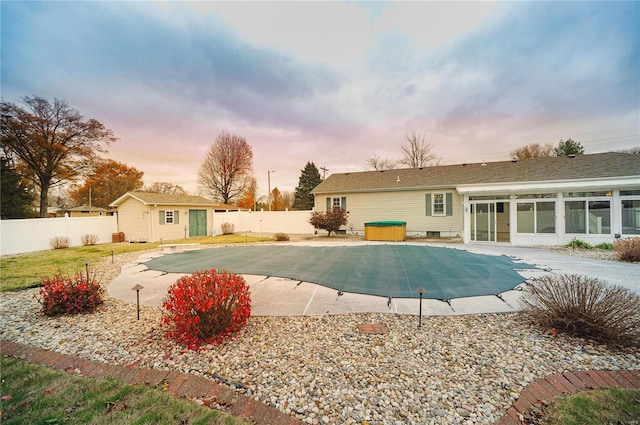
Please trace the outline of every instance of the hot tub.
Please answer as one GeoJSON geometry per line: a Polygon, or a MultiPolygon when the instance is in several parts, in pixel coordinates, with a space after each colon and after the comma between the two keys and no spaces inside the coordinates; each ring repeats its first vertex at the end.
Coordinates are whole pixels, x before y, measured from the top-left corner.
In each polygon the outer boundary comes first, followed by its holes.
{"type": "Polygon", "coordinates": [[[406,238],[406,222],[400,221],[379,221],[377,222],[373,222],[365,223],[365,240],[374,241],[404,241],[406,238]]]}

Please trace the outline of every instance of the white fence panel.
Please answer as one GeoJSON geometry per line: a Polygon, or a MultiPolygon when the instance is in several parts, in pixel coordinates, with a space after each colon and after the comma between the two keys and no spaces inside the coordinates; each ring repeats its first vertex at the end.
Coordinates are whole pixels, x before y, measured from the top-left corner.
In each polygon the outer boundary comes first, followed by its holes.
{"type": "Polygon", "coordinates": [[[98,236],[98,243],[110,243],[112,239],[112,234],[117,232],[117,216],[102,216],[100,217],[78,217],[46,218],[11,220],[0,220],[0,238],[1,244],[0,255],[4,255],[24,253],[47,250],[51,249],[50,240],[55,237],[69,237],[71,246],[82,246],[81,236],[85,234],[94,234],[98,236]]]}
{"type": "Polygon", "coordinates": [[[215,234],[222,234],[222,229],[221,227],[223,223],[232,223],[236,232],[276,233],[280,232],[284,233],[299,234],[314,234],[314,228],[308,221],[312,211],[229,211],[227,212],[218,212],[214,213],[214,226],[215,234]]]}

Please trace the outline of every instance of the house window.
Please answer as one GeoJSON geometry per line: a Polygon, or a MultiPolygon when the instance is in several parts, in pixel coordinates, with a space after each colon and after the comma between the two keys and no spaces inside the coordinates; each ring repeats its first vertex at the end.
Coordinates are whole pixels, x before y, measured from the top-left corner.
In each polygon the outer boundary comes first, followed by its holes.
{"type": "Polygon", "coordinates": [[[346,197],[327,197],[326,200],[326,210],[329,211],[335,208],[341,208],[345,210],[347,209],[347,202],[346,197]]]}
{"type": "Polygon", "coordinates": [[[517,207],[517,233],[555,233],[555,202],[518,202],[517,207]]]}
{"type": "Polygon", "coordinates": [[[159,211],[159,223],[160,225],[171,224],[179,224],[179,211],[166,211],[163,210],[159,211]]]}
{"type": "Polygon", "coordinates": [[[425,208],[426,216],[453,216],[453,210],[452,193],[447,192],[445,193],[425,193],[425,208]]]}
{"type": "Polygon", "coordinates": [[[435,216],[440,215],[444,215],[445,213],[445,203],[444,194],[442,193],[435,193],[431,196],[433,196],[433,215],[435,216]]]}
{"type": "Polygon", "coordinates": [[[607,234],[611,233],[611,214],[610,201],[605,199],[593,200],[575,200],[565,202],[565,227],[567,233],[592,234],[607,234]]]}

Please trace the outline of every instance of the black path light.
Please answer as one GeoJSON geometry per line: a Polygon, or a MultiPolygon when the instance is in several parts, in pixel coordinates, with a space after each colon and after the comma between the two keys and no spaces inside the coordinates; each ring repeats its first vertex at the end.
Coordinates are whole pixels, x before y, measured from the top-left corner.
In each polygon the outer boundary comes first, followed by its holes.
{"type": "Polygon", "coordinates": [[[89,281],[89,262],[87,261],[86,260],[84,264],[85,266],[86,272],[86,276],[87,284],[89,281]]]}
{"type": "Polygon", "coordinates": [[[141,289],[144,289],[143,285],[137,284],[131,289],[136,291],[137,303],[137,320],[140,320],[140,306],[139,293],[141,289]]]}
{"type": "Polygon", "coordinates": [[[422,317],[422,302],[423,294],[427,292],[426,291],[423,287],[419,287],[416,291],[419,295],[420,296],[419,313],[419,328],[421,327],[422,317]]]}

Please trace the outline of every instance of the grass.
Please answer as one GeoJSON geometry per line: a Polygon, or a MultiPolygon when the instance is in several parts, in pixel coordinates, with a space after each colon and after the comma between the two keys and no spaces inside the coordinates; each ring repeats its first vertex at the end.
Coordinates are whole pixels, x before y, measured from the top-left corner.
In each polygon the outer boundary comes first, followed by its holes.
{"type": "Polygon", "coordinates": [[[541,423],[547,425],[591,425],[614,424],[637,424],[640,417],[640,390],[611,388],[601,388],[561,398],[554,402],[547,411],[546,418],[541,423]]]}
{"type": "Polygon", "coordinates": [[[21,424],[82,424],[95,425],[120,423],[133,424],[197,424],[230,425],[237,424],[248,425],[248,422],[230,415],[174,397],[160,388],[150,388],[143,386],[133,386],[110,379],[85,378],[35,365],[16,359],[2,356],[0,360],[2,370],[0,412],[1,421],[4,425],[21,424]]]}
{"type": "MultiPolygon", "coordinates": [[[[51,276],[59,272],[63,274],[72,274],[85,271],[85,261],[91,266],[101,262],[103,258],[124,253],[158,248],[159,243],[114,243],[89,246],[76,247],[25,254],[5,256],[0,259],[0,292],[27,288],[39,285],[41,279],[45,276],[51,276]]],[[[220,244],[233,244],[268,241],[273,241],[273,238],[255,237],[241,234],[200,237],[163,242],[180,243],[220,244]]]]}

